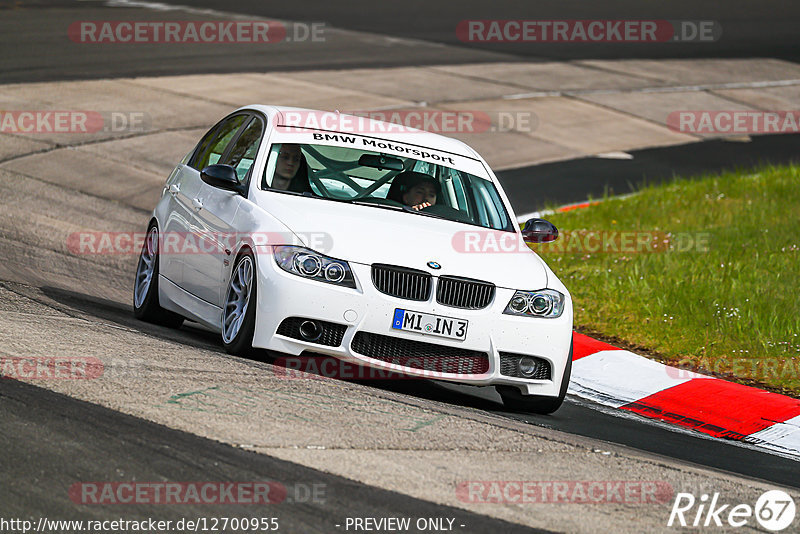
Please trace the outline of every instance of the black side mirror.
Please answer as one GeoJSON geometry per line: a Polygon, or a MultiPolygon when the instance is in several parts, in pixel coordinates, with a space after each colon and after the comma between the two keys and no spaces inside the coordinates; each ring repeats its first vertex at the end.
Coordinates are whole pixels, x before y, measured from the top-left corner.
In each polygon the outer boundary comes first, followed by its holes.
{"type": "Polygon", "coordinates": [[[553,224],[546,220],[538,218],[534,218],[527,220],[522,230],[523,240],[527,243],[543,243],[555,241],[558,237],[558,230],[553,224]]]}
{"type": "Polygon", "coordinates": [[[237,192],[241,194],[241,187],[239,183],[237,174],[235,170],[232,166],[223,164],[215,164],[205,167],[201,172],[201,179],[206,183],[212,186],[222,189],[237,192]]]}

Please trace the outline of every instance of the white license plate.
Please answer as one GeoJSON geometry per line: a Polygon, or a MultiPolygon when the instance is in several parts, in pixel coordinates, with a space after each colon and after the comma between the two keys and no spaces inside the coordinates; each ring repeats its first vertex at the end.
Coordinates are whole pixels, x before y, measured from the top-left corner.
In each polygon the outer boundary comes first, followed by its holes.
{"type": "Polygon", "coordinates": [[[414,332],[422,334],[438,336],[453,339],[464,340],[466,337],[468,321],[459,319],[401,309],[395,309],[392,328],[400,330],[414,332]]]}

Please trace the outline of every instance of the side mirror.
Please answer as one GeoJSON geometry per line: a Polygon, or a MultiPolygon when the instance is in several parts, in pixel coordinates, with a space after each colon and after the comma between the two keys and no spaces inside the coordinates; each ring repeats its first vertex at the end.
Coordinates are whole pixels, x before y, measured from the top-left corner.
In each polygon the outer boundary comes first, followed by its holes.
{"type": "Polygon", "coordinates": [[[553,224],[546,220],[537,218],[527,220],[522,230],[522,234],[523,240],[527,243],[543,243],[555,241],[558,237],[558,230],[553,224]]]}
{"type": "Polygon", "coordinates": [[[235,170],[232,166],[223,164],[214,164],[208,166],[201,171],[201,177],[202,181],[212,186],[222,189],[241,193],[241,187],[239,183],[237,174],[235,170]]]}

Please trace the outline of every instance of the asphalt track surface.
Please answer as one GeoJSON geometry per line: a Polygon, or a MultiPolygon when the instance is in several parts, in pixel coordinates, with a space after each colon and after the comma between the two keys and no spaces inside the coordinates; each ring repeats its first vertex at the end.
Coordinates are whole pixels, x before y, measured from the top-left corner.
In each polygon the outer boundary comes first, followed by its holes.
{"type": "MultiPolygon", "coordinates": [[[[244,504],[160,506],[156,504],[138,504],[124,507],[124,519],[131,521],[152,518],[172,520],[219,517],[255,518],[278,517],[281,532],[323,533],[340,530],[347,517],[445,517],[454,519],[455,530],[466,532],[546,532],[368,486],[288,462],[224,445],[13,380],[0,380],[0,418],[4,422],[0,441],[4,467],[0,472],[3,489],[2,513],[4,517],[25,517],[75,518],[75,503],[70,500],[69,490],[75,480],[104,481],[109,479],[110,465],[115,465],[131,481],[267,481],[281,484],[286,490],[286,500],[262,506],[244,504]]],[[[119,505],[82,506],[80,519],[101,521],[118,516],[119,505]]]]}
{"type": "MultiPolygon", "coordinates": [[[[713,2],[678,0],[661,3],[626,0],[609,0],[601,2],[588,2],[577,0],[538,0],[534,2],[463,0],[384,2],[361,0],[347,3],[346,10],[335,3],[318,0],[307,2],[287,2],[274,5],[254,0],[236,2],[236,12],[290,20],[323,20],[336,27],[396,36],[507,54],[519,57],[563,60],[595,58],[760,57],[794,59],[800,57],[796,31],[800,18],[800,5],[773,0],[758,3],[756,9],[752,2],[745,0],[728,1],[722,6],[713,2]],[[543,43],[466,43],[460,40],[455,30],[459,22],[466,20],[597,20],[701,20],[718,22],[725,37],[713,42],[697,43],[667,43],[660,45],[621,43],[561,44],[543,43]]],[[[184,4],[222,10],[226,4],[217,0],[190,0],[184,4]]]]}
{"type": "MultiPolygon", "coordinates": [[[[326,21],[330,26],[427,41],[379,55],[347,40],[326,48],[287,55],[283,49],[241,54],[242,49],[151,48],[86,51],[63,41],[63,26],[73,20],[103,20],[135,17],[167,18],[147,10],[118,11],[113,15],[98,2],[4,2],[0,36],[0,79],[1,83],[101,77],[193,73],[296,68],[362,67],[507,60],[645,57],[726,57],[759,56],[795,59],[800,55],[796,34],[800,16],[800,5],[762,1],[755,10],[751,2],[729,2],[721,15],[719,7],[683,1],[658,6],[634,2],[613,2],[586,6],[576,2],[540,2],[520,5],[515,2],[451,2],[436,8],[435,16],[426,15],[430,2],[411,1],[399,3],[355,2],[343,10],[337,3],[312,2],[269,5],[258,2],[237,2],[238,13],[291,20],[326,21]],[[505,45],[466,46],[454,37],[454,26],[462,19],[543,18],[631,18],[716,19],[733,38],[716,43],[657,46],[551,46],[523,48],[505,45]],[[426,42],[442,43],[449,48],[432,47],[426,42]]],[[[287,531],[311,532],[337,517],[371,515],[456,516],[471,527],[468,531],[532,531],[522,527],[367,486],[262,455],[256,455],[28,385],[0,380],[0,446],[5,454],[0,473],[4,515],[58,515],[75,511],[65,492],[53,492],[48,485],[66,485],[73,480],[102,480],[119,467],[128,477],[143,480],[161,475],[173,480],[246,479],[255,475],[289,483],[324,480],[331,490],[326,504],[292,504],[281,516],[287,531]]],[[[531,199],[514,205],[519,213],[543,207],[545,202],[573,202],[611,190],[619,194],[645,179],[659,180],[684,172],[695,173],[758,163],[794,161],[798,153],[798,136],[768,136],[744,144],[713,141],[688,146],[636,151],[633,161],[588,159],[506,171],[499,175],[511,197],[531,199]]],[[[495,401],[428,382],[412,388],[404,384],[382,386],[388,390],[524,421],[537,426],[572,433],[787,486],[800,487],[800,467],[797,462],[627,418],[615,417],[571,400],[552,417],[533,417],[508,413],[495,401]]],[[[49,296],[104,320],[132,326],[135,322],[120,304],[48,287],[49,296]]],[[[186,326],[180,332],[152,334],[180,340],[190,346],[219,347],[214,336],[186,326]]],[[[126,508],[126,517],[210,515],[208,507],[195,511],[190,506],[177,511],[126,508]]],[[[232,8],[224,2],[180,2],[225,11],[232,8]]],[[[85,509],[86,517],[108,518],[107,508],[85,509]]]]}
{"type": "Polygon", "coordinates": [[[0,83],[135,76],[342,68],[404,66],[506,61],[653,58],[769,57],[793,60],[800,58],[797,29],[800,24],[800,3],[775,0],[757,2],[734,0],[723,4],[682,0],[661,3],[627,0],[592,2],[551,0],[534,2],[465,0],[382,2],[359,0],[345,4],[323,0],[284,2],[194,0],[157,3],[181,5],[239,15],[326,25],[325,42],[300,42],[263,45],[237,44],[114,44],[102,46],[72,42],[66,35],[69,24],[80,21],[132,20],[136,21],[219,20],[221,15],[135,8],[136,2],[44,0],[23,1],[3,0],[0,4],[0,83]],[[714,42],[692,43],[463,43],[457,38],[456,27],[461,20],[494,19],[709,20],[720,23],[724,37],[714,42]],[[396,38],[392,43],[371,41],[365,34],[342,34],[337,28],[396,38]]]}
{"type": "MultiPolygon", "coordinates": [[[[635,416],[622,417],[583,401],[569,397],[563,406],[556,413],[546,416],[514,413],[504,409],[493,389],[469,387],[425,380],[397,381],[363,381],[353,381],[364,386],[436,403],[446,403],[457,409],[475,410],[545,428],[582,436],[603,442],[608,442],[725,471],[800,489],[800,462],[765,453],[721,440],[711,439],[685,431],[677,431],[669,425],[658,425],[635,416]]],[[[88,297],[84,294],[46,286],[42,292],[62,306],[94,316],[101,323],[113,323],[125,328],[133,328],[154,336],[196,347],[223,353],[217,335],[186,323],[180,330],[154,328],[133,318],[128,308],[109,300],[88,297]]],[[[255,360],[270,361],[281,354],[258,352],[249,357],[255,360]]],[[[126,416],[126,421],[146,426],[152,423],[126,416]]],[[[88,410],[91,405],[83,403],[84,409],[88,410]]],[[[71,439],[78,439],[79,432],[71,439]]]]}

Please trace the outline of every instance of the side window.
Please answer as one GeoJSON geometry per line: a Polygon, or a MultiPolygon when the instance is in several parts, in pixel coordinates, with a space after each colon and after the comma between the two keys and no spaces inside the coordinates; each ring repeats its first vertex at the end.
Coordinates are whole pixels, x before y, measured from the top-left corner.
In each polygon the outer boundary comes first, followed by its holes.
{"type": "Polygon", "coordinates": [[[223,160],[217,162],[232,166],[236,171],[239,182],[245,181],[254,162],[261,141],[263,129],[263,123],[260,118],[254,117],[244,130],[223,160]]]}
{"type": "Polygon", "coordinates": [[[247,115],[237,115],[226,120],[216,128],[207,134],[202,141],[194,160],[193,168],[200,170],[209,165],[217,163],[223,154],[227,146],[247,117],[247,115]]]}
{"type": "Polygon", "coordinates": [[[309,191],[314,192],[310,183],[310,173],[315,172],[309,168],[302,145],[284,143],[271,145],[269,157],[262,179],[262,189],[286,189],[297,192],[309,191]]]}
{"type": "Polygon", "coordinates": [[[478,210],[478,218],[483,226],[506,229],[511,228],[511,222],[508,218],[505,210],[499,210],[498,207],[503,205],[497,192],[493,184],[487,180],[473,179],[471,183],[478,210]]]}

